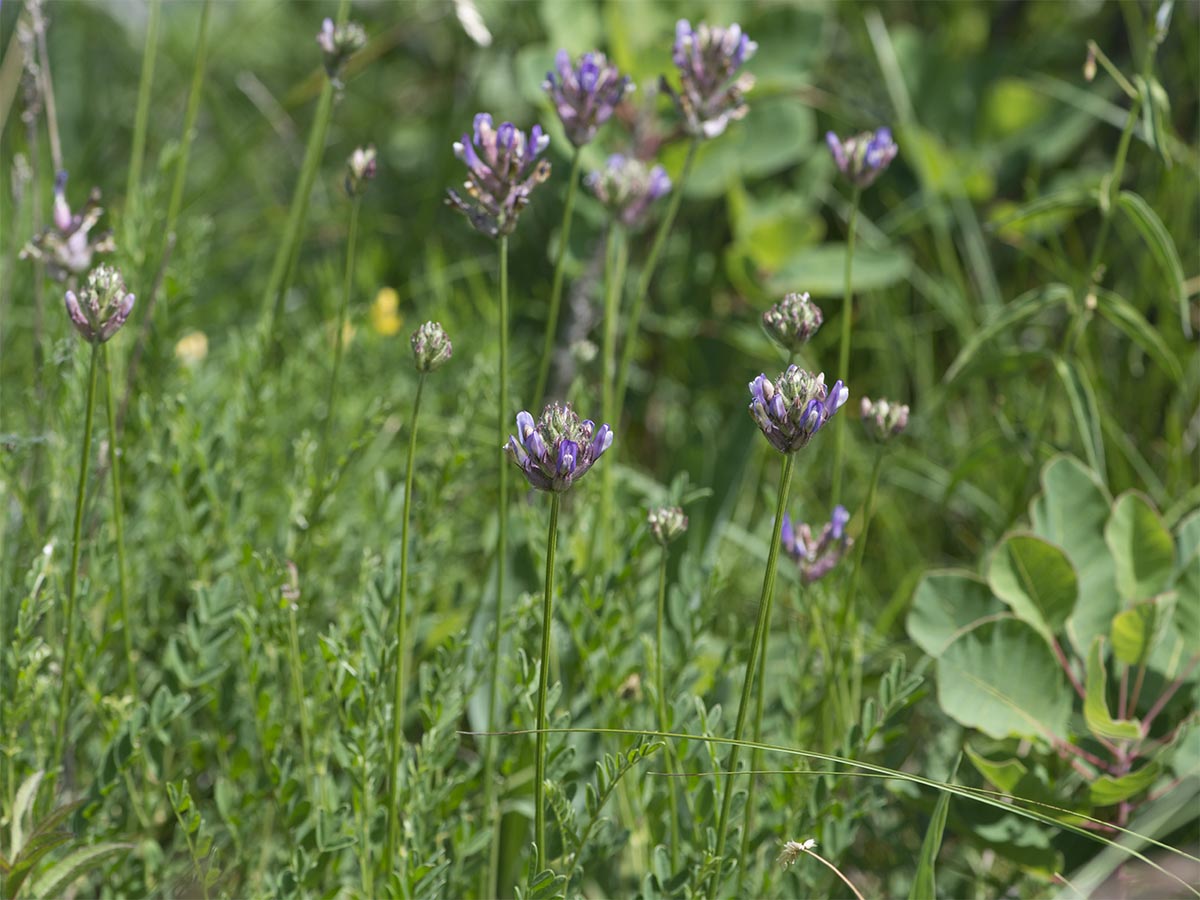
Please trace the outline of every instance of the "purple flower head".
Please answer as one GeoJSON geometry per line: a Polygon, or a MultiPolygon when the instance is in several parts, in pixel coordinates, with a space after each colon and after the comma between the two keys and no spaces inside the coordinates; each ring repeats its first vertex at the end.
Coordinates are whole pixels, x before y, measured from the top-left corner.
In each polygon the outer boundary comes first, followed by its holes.
{"type": "Polygon", "coordinates": [[[823,314],[819,307],[811,302],[809,293],[789,293],[780,301],[764,312],[762,318],[763,326],[769,336],[779,343],[785,349],[794,352],[807,343],[823,323],[823,314]]]}
{"type": "Polygon", "coordinates": [[[839,379],[830,390],[825,386],[823,373],[814,375],[792,364],[774,383],[761,374],[748,385],[753,399],[749,406],[750,414],[773,447],[784,453],[792,453],[806,446],[815,434],[844,403],[848,397],[848,390],[839,379]]]}
{"type": "Polygon", "coordinates": [[[566,50],[559,50],[555,59],[555,72],[548,72],[542,87],[549,94],[569,140],[576,147],[581,147],[591,142],[600,127],[610,118],[626,94],[635,90],[630,77],[620,75],[619,71],[601,52],[584,53],[574,67],[566,50]]]}
{"type": "Polygon", "coordinates": [[[433,372],[452,357],[452,344],[440,323],[429,321],[419,327],[412,335],[410,341],[416,369],[421,373],[433,372]]]}
{"type": "Polygon", "coordinates": [[[467,178],[464,184],[465,197],[452,190],[448,191],[448,203],[467,216],[474,228],[492,238],[510,234],[515,228],[520,213],[528,203],[533,189],[550,177],[549,161],[535,159],[549,144],[549,137],[535,124],[528,136],[510,123],[502,123],[498,129],[493,127],[492,117],[485,113],[475,115],[473,138],[465,134],[454,145],[454,153],[467,167],[467,178]]]}
{"type": "Polygon", "coordinates": [[[89,273],[85,285],[77,295],[69,289],[65,294],[65,305],[72,323],[84,339],[94,344],[107,342],[124,324],[131,312],[135,301],[135,296],[127,291],[120,273],[113,267],[102,264],[89,273]]]}
{"type": "Polygon", "coordinates": [[[58,172],[55,182],[52,217],[53,223],[27,243],[20,253],[21,258],[31,258],[44,261],[52,277],[60,281],[82,274],[88,270],[96,253],[114,252],[115,248],[111,234],[107,232],[94,236],[90,234],[103,212],[100,202],[101,195],[97,188],[93,188],[86,203],[80,212],[72,212],[66,198],[67,172],[58,172]]]}
{"type": "Polygon", "coordinates": [[[657,164],[651,168],[639,160],[619,154],[613,154],[608,159],[604,170],[591,172],[585,179],[585,184],[593,193],[616,217],[627,228],[635,229],[644,224],[650,205],[670,191],[672,184],[664,169],[657,164]]]}
{"type": "Polygon", "coordinates": [[[814,538],[809,524],[801,524],[797,529],[785,513],[782,529],[781,543],[784,550],[798,564],[803,582],[808,585],[818,580],[828,573],[846,554],[854,544],[844,531],[850,517],[846,509],[841,505],[834,507],[830,522],[825,525],[819,537],[814,538]]]}
{"type": "Polygon", "coordinates": [[[356,148],[348,159],[345,180],[345,191],[352,197],[360,195],[365,192],[368,182],[374,179],[377,173],[377,155],[374,145],[356,148]]]}
{"type": "Polygon", "coordinates": [[[647,519],[651,532],[657,542],[665,547],[688,529],[688,518],[680,507],[662,507],[650,510],[647,519]]]}
{"type": "Polygon", "coordinates": [[[364,29],[359,23],[351,22],[336,26],[331,18],[325,18],[315,40],[322,51],[324,64],[328,76],[335,87],[339,89],[343,86],[341,80],[341,75],[345,65],[352,55],[366,45],[367,37],[364,29]]]}
{"type": "Polygon", "coordinates": [[[864,132],[842,141],[832,131],[827,133],[826,140],[838,169],[852,183],[861,188],[869,186],[888,166],[898,153],[898,149],[888,128],[882,126],[873,133],[864,132]]]}
{"type": "Polygon", "coordinates": [[[597,429],[591,420],[581,420],[569,405],[550,404],[546,406],[540,421],[536,422],[526,410],[516,416],[517,436],[511,436],[504,448],[514,463],[520,467],[532,487],[542,491],[563,492],[584,475],[593,464],[612,444],[613,432],[607,423],[597,429]]]}
{"type": "Polygon", "coordinates": [[[896,404],[882,398],[872,401],[864,396],[861,402],[860,411],[864,427],[869,438],[878,442],[885,442],[892,437],[904,432],[908,422],[910,408],[906,405],[896,404]]]}
{"type": "Polygon", "coordinates": [[[757,44],[749,39],[736,23],[726,27],[711,27],[702,22],[695,30],[686,19],[677,21],[673,60],[680,73],[681,90],[675,97],[690,133],[698,137],[712,138],[722,134],[730,122],[742,118],[748,110],[743,94],[753,87],[754,79],[750,74],[737,74],[740,68],[757,51],[757,44]]]}

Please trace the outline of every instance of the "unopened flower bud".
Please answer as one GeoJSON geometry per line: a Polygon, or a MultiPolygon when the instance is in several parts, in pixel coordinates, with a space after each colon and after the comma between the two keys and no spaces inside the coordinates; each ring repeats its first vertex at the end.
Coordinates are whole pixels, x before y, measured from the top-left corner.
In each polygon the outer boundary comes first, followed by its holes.
{"type": "Polygon", "coordinates": [[[373,145],[356,148],[347,161],[347,170],[345,180],[345,187],[347,194],[353,197],[360,195],[366,190],[367,182],[374,179],[377,171],[377,160],[376,151],[373,145]]]}
{"type": "Polygon", "coordinates": [[[868,187],[887,168],[899,151],[888,128],[879,128],[874,133],[864,132],[842,141],[833,131],[827,132],[826,139],[837,168],[848,180],[859,188],[868,187]]]}
{"type": "Polygon", "coordinates": [[[763,315],[762,319],[764,328],[768,334],[786,350],[794,352],[807,343],[823,323],[823,316],[819,307],[811,302],[809,293],[789,293],[780,301],[769,308],[763,315]]]}
{"type": "Polygon", "coordinates": [[[429,321],[420,326],[411,336],[411,344],[417,372],[426,373],[433,372],[452,357],[452,345],[442,326],[438,322],[429,321]]]}
{"type": "Polygon", "coordinates": [[[651,533],[659,544],[665,547],[686,531],[688,527],[688,518],[679,507],[661,507],[650,511],[647,518],[651,533]]]}
{"type": "Polygon", "coordinates": [[[317,35],[316,40],[323,53],[325,70],[334,86],[340,88],[342,71],[346,63],[353,54],[366,45],[367,39],[366,32],[360,24],[351,21],[341,25],[335,25],[332,19],[327,18],[323,21],[321,30],[317,35]]]}
{"type": "Polygon", "coordinates": [[[907,405],[896,404],[882,398],[874,402],[865,396],[861,402],[861,417],[868,437],[876,441],[883,442],[904,431],[908,423],[909,409],[907,405]]]}

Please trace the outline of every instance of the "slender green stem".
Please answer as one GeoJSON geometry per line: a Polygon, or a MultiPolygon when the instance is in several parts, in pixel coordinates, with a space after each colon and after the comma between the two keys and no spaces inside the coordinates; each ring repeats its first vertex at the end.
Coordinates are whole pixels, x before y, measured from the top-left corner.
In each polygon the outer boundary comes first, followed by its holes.
{"type": "MultiPolygon", "coordinates": [[[[308,140],[299,178],[292,199],[282,237],[277,247],[263,301],[264,337],[273,348],[278,342],[276,331],[288,287],[289,277],[306,216],[309,201],[323,152],[332,114],[335,92],[332,82],[327,77],[322,87],[308,140]]],[[[337,23],[344,24],[348,16],[350,0],[341,0],[338,10],[337,23]]]]}
{"type": "Polygon", "coordinates": [[[80,447],[79,477],[77,485],[67,600],[64,621],[64,637],[59,704],[59,712],[55,746],[52,761],[56,764],[61,762],[66,742],[66,734],[72,676],[72,638],[75,625],[75,609],[78,587],[78,575],[81,545],[82,525],[94,419],[95,398],[98,376],[98,360],[101,350],[99,343],[94,343],[91,347],[83,438],[80,447]]]}
{"type": "Polygon", "coordinates": [[[619,412],[623,407],[639,327],[645,301],[663,249],[676,217],[683,197],[683,189],[693,165],[700,139],[694,137],[689,146],[681,172],[673,187],[668,205],[654,238],[649,255],[639,277],[632,302],[617,382],[615,408],[619,412]]]}
{"type": "MultiPolygon", "coordinates": [[[[371,785],[369,736],[363,736],[360,745],[360,774],[361,782],[360,815],[360,834],[359,861],[363,897],[374,897],[373,880],[374,876],[371,859],[370,827],[372,815],[371,800],[372,794],[371,785]]],[[[369,696],[364,680],[363,693],[365,708],[370,709],[369,696]]],[[[369,735],[369,723],[363,723],[364,735],[369,735]]]]}
{"type": "Polygon", "coordinates": [[[305,782],[311,790],[311,799],[315,804],[317,789],[312,762],[310,735],[311,731],[307,707],[305,703],[306,694],[303,685],[302,658],[298,628],[298,604],[289,600],[288,616],[290,665],[293,697],[297,706],[303,764],[305,773],[305,782]]]}
{"type": "Polygon", "coordinates": [[[351,295],[356,258],[357,235],[361,198],[356,196],[352,202],[348,230],[347,247],[342,294],[339,308],[334,347],[334,354],[327,394],[326,408],[318,454],[317,477],[322,480],[314,493],[313,508],[310,524],[314,521],[324,499],[324,481],[328,467],[330,448],[330,434],[335,417],[339,376],[344,354],[345,334],[351,295]]]}
{"type": "MultiPolygon", "coordinates": [[[[831,650],[834,657],[828,662],[832,673],[826,683],[834,690],[836,696],[841,683],[839,679],[839,670],[842,657],[842,647],[848,622],[852,620],[852,613],[856,607],[857,591],[868,539],[869,531],[873,516],[873,508],[884,455],[884,446],[880,445],[877,450],[863,507],[863,526],[855,547],[854,561],[847,590],[838,613],[835,630],[835,637],[831,650]]],[[[840,719],[841,728],[848,726],[849,710],[843,709],[840,719]]]]}
{"type": "MultiPolygon", "coordinates": [[[[499,466],[499,491],[496,595],[488,705],[488,731],[495,731],[505,599],[504,593],[507,551],[508,497],[508,461],[502,452],[498,454],[499,466]]],[[[500,347],[499,396],[497,410],[498,448],[505,442],[508,425],[508,237],[503,235],[499,240],[500,309],[499,314],[500,347]]],[[[495,767],[497,744],[496,738],[488,737],[486,745],[484,763],[484,817],[492,817],[496,794],[495,767]]],[[[489,865],[482,877],[486,879],[480,886],[480,896],[491,896],[496,889],[499,861],[500,815],[496,809],[489,865]]]]}
{"type": "MultiPolygon", "coordinates": [[[[785,454],[778,494],[774,526],[759,604],[759,610],[749,652],[735,727],[734,742],[742,741],[750,705],[750,696],[755,677],[756,667],[764,633],[769,624],[780,545],[782,522],[786,507],[794,466],[794,454],[785,454]]],[[[741,745],[735,742],[731,749],[717,827],[716,856],[720,861],[724,854],[728,820],[741,745]]],[[[709,896],[717,896],[724,864],[722,859],[712,879],[711,890],[707,892],[709,896]]]]}
{"type": "Polygon", "coordinates": [[[541,649],[539,659],[539,682],[537,704],[537,727],[535,775],[535,836],[537,859],[536,871],[540,872],[545,869],[547,860],[545,841],[545,806],[544,791],[547,733],[547,704],[550,643],[552,628],[552,604],[554,585],[554,566],[561,495],[555,491],[552,495],[548,534],[542,619],[541,649]]]}
{"type": "MultiPolygon", "coordinates": [[[[745,874],[750,867],[750,843],[755,807],[756,788],[759,776],[751,773],[749,780],[745,810],[744,826],[742,832],[737,881],[735,896],[745,896],[743,888],[745,874]]],[[[759,657],[754,725],[752,735],[753,742],[761,744],[767,680],[766,672],[769,638],[771,629],[769,621],[762,635],[759,657]]],[[[756,746],[751,753],[750,772],[757,773],[761,768],[761,750],[756,746]]]]}
{"type": "MultiPolygon", "coordinates": [[[[615,407],[616,377],[615,358],[620,299],[628,253],[628,245],[623,229],[615,222],[610,225],[607,243],[605,278],[606,282],[602,350],[602,421],[615,428],[619,427],[618,411],[615,407]]],[[[615,466],[610,465],[603,468],[600,525],[596,531],[601,543],[600,559],[609,560],[611,547],[615,466]]]]}
{"type": "Polygon", "coordinates": [[[402,517],[400,570],[398,603],[395,620],[396,660],[394,677],[393,716],[390,751],[389,782],[390,786],[387,819],[387,855],[389,872],[395,871],[396,865],[404,859],[399,852],[399,794],[401,751],[403,732],[405,685],[405,660],[406,652],[409,528],[414,477],[414,470],[418,417],[426,375],[422,373],[418,380],[409,432],[405,493],[402,517]]]}
{"type": "MultiPolygon", "coordinates": [[[[853,311],[852,267],[855,239],[856,223],[860,199],[861,189],[856,186],[853,191],[847,229],[846,249],[844,275],[844,298],[842,311],[841,335],[839,352],[838,377],[845,383],[848,379],[853,311]]],[[[843,471],[844,467],[846,416],[841,416],[836,423],[834,453],[834,469],[831,495],[833,504],[837,505],[840,500],[843,471]]]]}
{"type": "Polygon", "coordinates": [[[573,210],[582,158],[581,148],[576,148],[573,154],[555,264],[545,337],[541,361],[534,395],[536,408],[540,408],[543,404],[554,348],[564,282],[565,262],[573,217],[573,210]]]}
{"type": "Polygon", "coordinates": [[[149,12],[139,84],[139,88],[126,189],[126,203],[132,205],[138,195],[145,152],[147,127],[157,48],[157,38],[160,16],[161,0],[150,0],[149,12]]]}
{"type": "MultiPolygon", "coordinates": [[[[667,713],[667,685],[664,673],[664,633],[666,582],[668,555],[667,548],[663,546],[659,570],[656,628],[655,685],[658,710],[659,727],[662,732],[670,731],[667,713]]],[[[670,856],[672,873],[678,871],[678,857],[680,842],[678,811],[678,791],[675,777],[667,777],[670,799],[670,856]]],[[[668,743],[667,747],[669,774],[673,773],[677,767],[673,743],[668,743]]]]}
{"type": "Polygon", "coordinates": [[[118,569],[118,589],[126,663],[128,690],[133,697],[138,695],[132,636],[133,627],[127,578],[127,568],[124,538],[120,456],[116,418],[116,406],[113,388],[113,381],[107,346],[103,345],[104,363],[106,383],[106,403],[109,446],[109,457],[113,510],[113,522],[115,531],[118,569]]]}

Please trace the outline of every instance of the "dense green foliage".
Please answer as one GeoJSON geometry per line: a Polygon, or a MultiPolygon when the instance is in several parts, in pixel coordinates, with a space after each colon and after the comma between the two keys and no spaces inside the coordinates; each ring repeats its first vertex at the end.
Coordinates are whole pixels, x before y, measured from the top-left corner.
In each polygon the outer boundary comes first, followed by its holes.
{"type": "Polygon", "coordinates": [[[576,0],[353,3],[368,38],[332,84],[315,38],[331,3],[7,3],[0,11],[0,895],[126,896],[712,896],[849,896],[959,897],[1093,895],[1108,878],[1153,878],[1161,896],[1200,896],[1200,353],[1200,30],[1196,3],[707,3],[576,0]],[[542,84],[557,51],[603,50],[638,86],[579,159],[586,173],[617,151],[663,163],[677,189],[624,244],[589,190],[577,189],[548,393],[616,431],[613,446],[556,505],[555,591],[542,606],[551,501],[509,467],[506,575],[498,575],[498,406],[509,432],[518,409],[533,411],[573,155],[542,84]],[[853,322],[848,404],[794,459],[788,514],[820,531],[838,500],[850,510],[851,551],[811,585],[782,553],[753,709],[738,762],[762,774],[727,781],[731,736],[779,535],[775,514],[783,462],[747,414],[747,382],[790,361],[762,329],[762,312],[788,292],[810,292],[826,322],[795,360],[835,381],[844,323],[853,322]],[[118,268],[138,300],[126,325],[95,353],[63,309],[64,282],[23,249],[53,217],[55,169],[62,165],[73,212],[98,185],[116,250],[95,257],[118,268]],[[508,258],[443,202],[465,171],[450,149],[480,112],[549,131],[551,171],[506,241],[508,258]],[[678,18],[741,26],[758,44],[746,117],[700,146],[683,180],[690,139],[661,79],[678,82],[670,54],[678,18]],[[892,127],[900,155],[861,195],[841,178],[822,136],[892,127]],[[868,441],[857,418],[861,397],[910,404],[908,430],[881,445],[868,441]],[[455,351],[435,372],[417,376],[406,337],[428,319],[443,324],[455,351]],[[535,729],[540,698],[547,707],[544,869],[535,865],[535,729]],[[373,143],[379,171],[359,198],[345,196],[346,158],[373,143]],[[685,508],[688,531],[660,550],[646,512],[668,504],[685,508]],[[507,398],[500,384],[500,282],[507,271],[507,398]],[[550,598],[548,695],[539,696],[542,629],[550,598]],[[658,255],[653,236],[675,199],[679,209],[658,255]],[[642,281],[650,288],[635,328],[629,310],[642,281]],[[628,348],[628,391],[609,379],[628,348]],[[853,317],[842,298],[852,245],[853,317]],[[487,737],[493,676],[498,735],[487,737]]]}

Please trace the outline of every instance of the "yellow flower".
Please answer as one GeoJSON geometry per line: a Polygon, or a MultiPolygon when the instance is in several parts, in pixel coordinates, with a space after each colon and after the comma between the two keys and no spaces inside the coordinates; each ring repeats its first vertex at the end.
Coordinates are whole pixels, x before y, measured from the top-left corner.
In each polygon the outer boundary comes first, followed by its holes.
{"type": "Polygon", "coordinates": [[[399,296],[397,291],[390,287],[385,287],[379,290],[370,310],[370,319],[372,327],[377,333],[386,336],[392,336],[399,332],[403,324],[403,318],[399,312],[399,296]]]}
{"type": "Polygon", "coordinates": [[[193,331],[182,337],[175,346],[174,354],[184,365],[193,366],[199,363],[206,357],[208,350],[208,338],[202,331],[193,331]]]}

